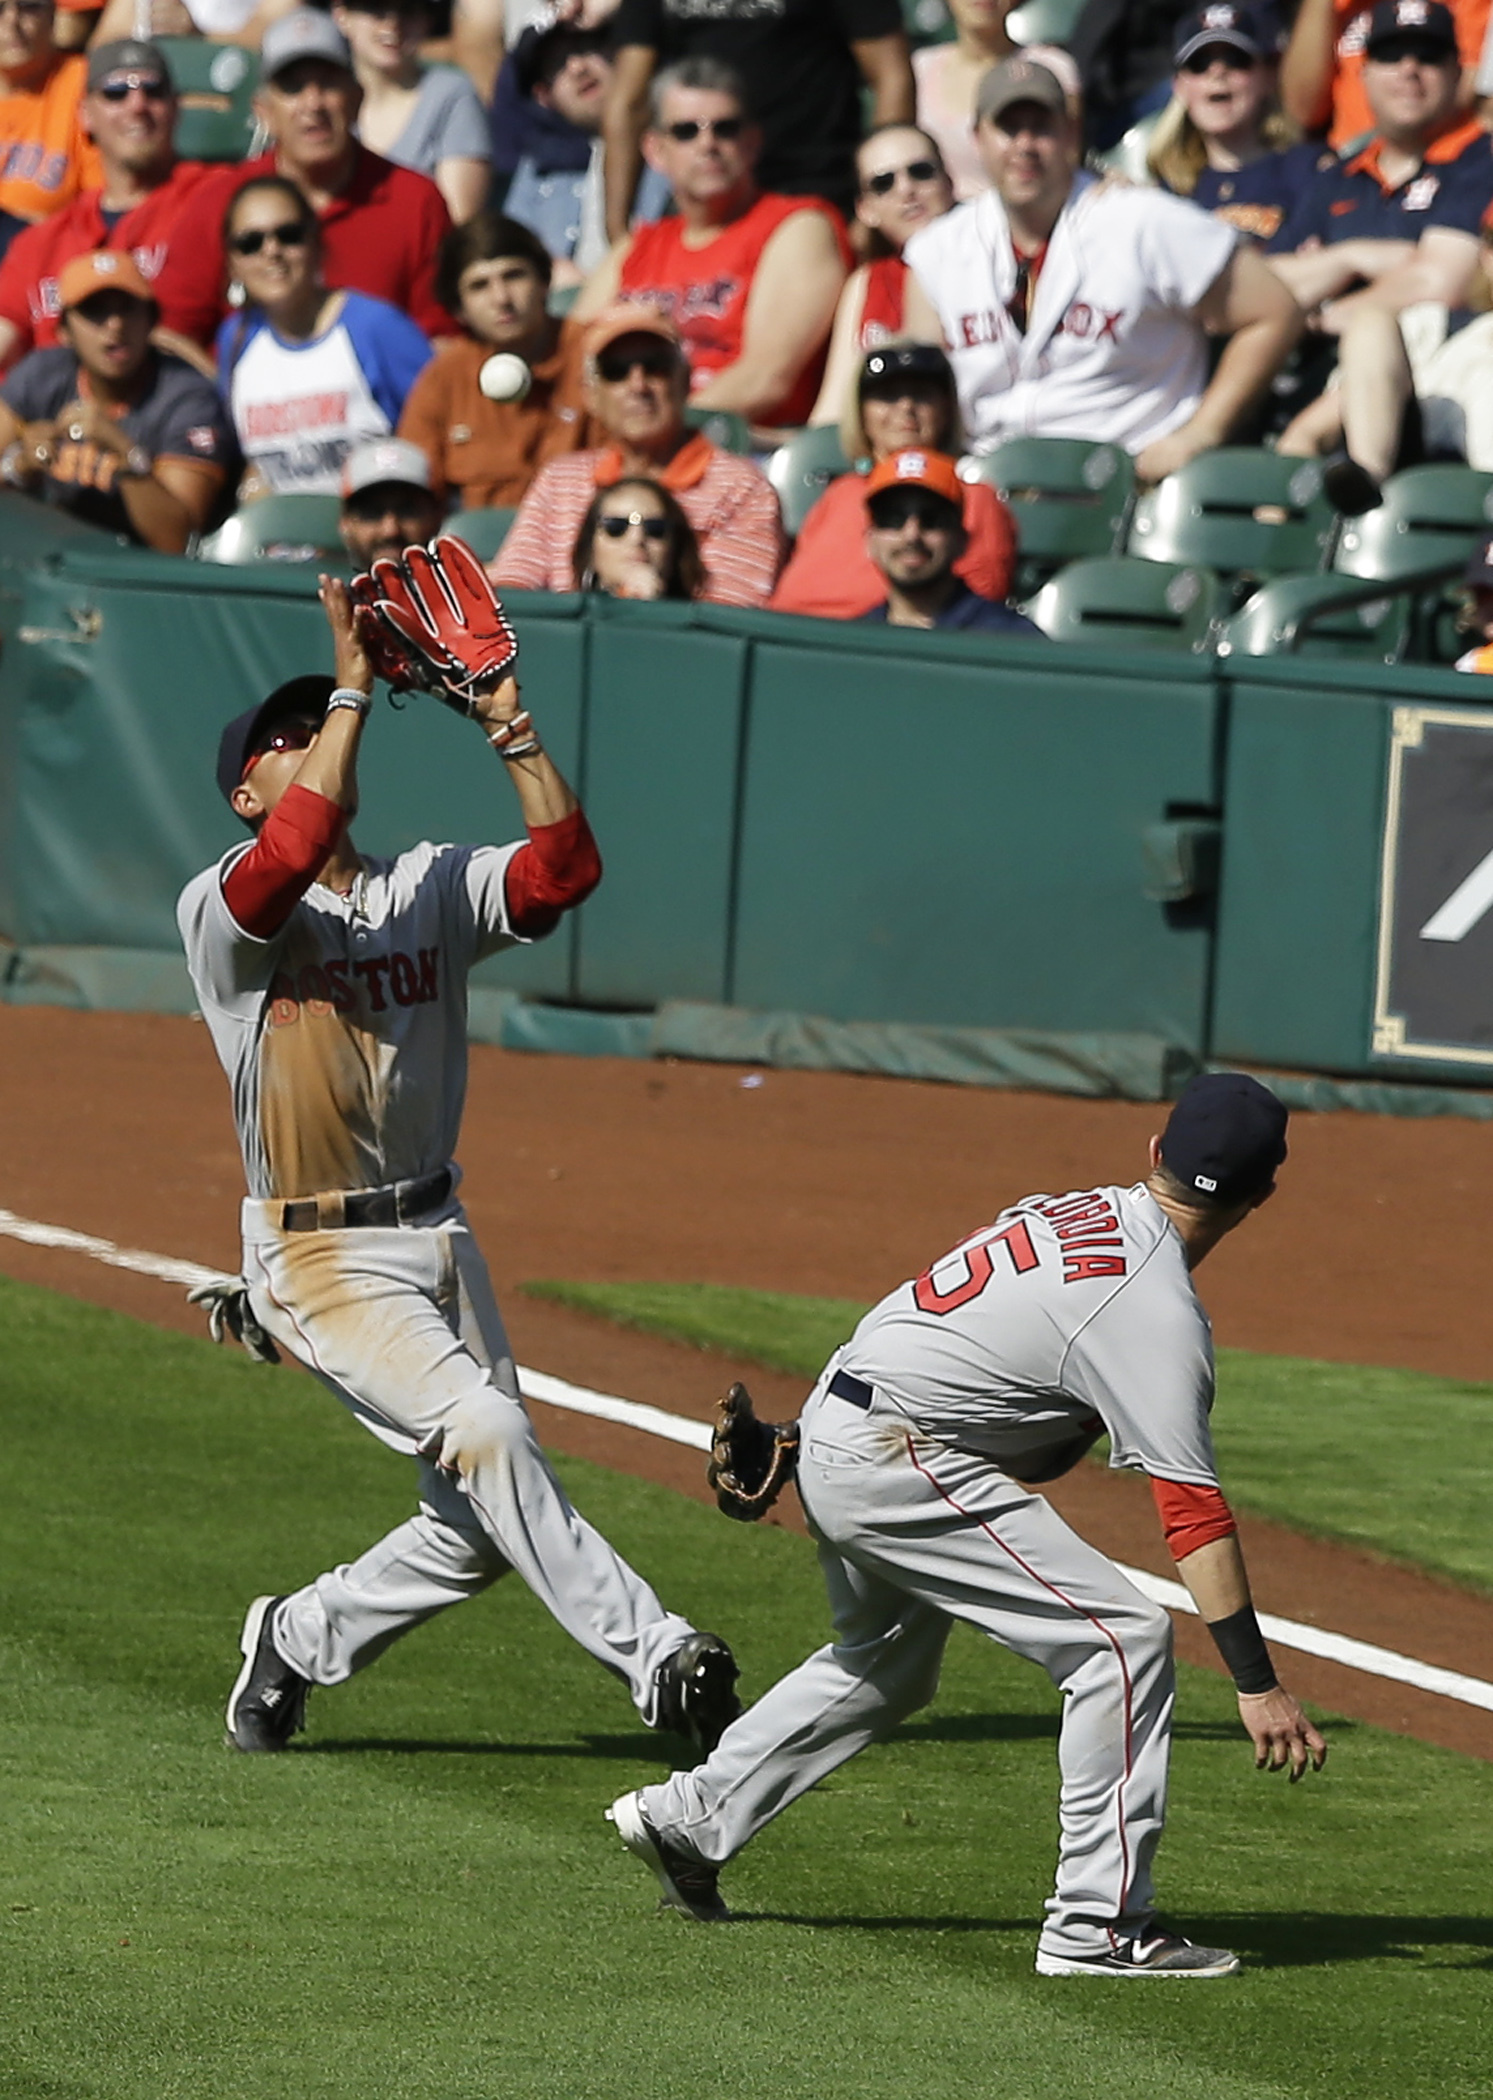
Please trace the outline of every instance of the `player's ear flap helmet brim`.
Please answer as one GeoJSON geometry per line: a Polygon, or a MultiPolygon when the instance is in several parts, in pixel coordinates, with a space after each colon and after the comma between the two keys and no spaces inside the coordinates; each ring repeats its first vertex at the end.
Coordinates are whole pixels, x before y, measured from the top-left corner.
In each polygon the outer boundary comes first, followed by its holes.
{"type": "Polygon", "coordinates": [[[307,674],[290,680],[275,689],[263,702],[230,720],[220,735],[216,773],[217,783],[225,800],[231,804],[233,793],[243,779],[247,763],[261,739],[278,721],[323,714],[336,682],[323,674],[307,674]]]}
{"type": "Polygon", "coordinates": [[[1249,1075],[1233,1071],[1201,1074],[1190,1082],[1174,1106],[1160,1142],[1162,1161],[1173,1177],[1205,1204],[1227,1206],[1264,1196],[1287,1154],[1286,1131],[1289,1112],[1275,1094],[1249,1075]]]}

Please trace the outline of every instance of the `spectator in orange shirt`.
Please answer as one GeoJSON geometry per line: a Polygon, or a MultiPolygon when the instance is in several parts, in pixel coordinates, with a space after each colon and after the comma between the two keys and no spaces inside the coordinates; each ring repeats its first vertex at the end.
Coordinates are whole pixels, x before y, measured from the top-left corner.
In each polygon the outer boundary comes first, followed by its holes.
{"type": "MultiPolygon", "coordinates": [[[[867,456],[876,465],[911,447],[942,455],[955,447],[959,436],[954,379],[947,357],[935,346],[906,343],[872,350],[863,361],[855,395],[842,426],[842,444],[849,459],[867,456]]],[[[809,513],[771,602],[772,609],[842,619],[860,619],[885,597],[885,583],[874,567],[866,543],[866,481],[856,472],[835,479],[809,513]]],[[[1017,550],[1015,527],[1009,511],[989,485],[979,481],[962,485],[964,544],[954,563],[955,574],[982,599],[1003,601],[1011,589],[1017,550]]]]}
{"type": "Polygon", "coordinates": [[[441,304],[461,318],[464,330],[417,378],[400,417],[399,434],[425,451],[437,490],[450,493],[456,508],[517,505],[541,465],[590,441],[581,372],[585,329],[578,323],[557,320],[546,310],[552,267],[549,251],[529,228],[496,212],[483,212],[446,236],[438,262],[436,288],[441,304]],[[531,375],[528,395],[499,402],[482,394],[479,375],[495,352],[520,358],[531,375]]]}
{"type": "Polygon", "coordinates": [[[684,423],[689,371],[677,331],[668,318],[644,307],[622,305],[599,318],[587,336],[585,369],[588,406],[610,442],[601,449],[583,451],[549,462],[536,477],[490,573],[499,588],[562,591],[573,589],[572,552],[582,522],[597,491],[628,477],[647,477],[675,494],[696,535],[706,571],[704,600],[743,607],[765,604],[782,558],[782,531],[776,496],[765,478],[753,465],[714,446],[684,423]]]}
{"type": "Polygon", "coordinates": [[[688,355],[696,404],[736,412],[758,426],[806,424],[817,395],[832,318],[851,260],[843,222],[834,207],[819,199],[761,192],[754,176],[762,141],[737,73],[713,59],[698,58],[664,69],[653,82],[653,115],[644,145],[648,161],[671,183],[679,216],[640,225],[617,243],[583,290],[576,318],[589,318],[620,296],[673,314],[688,355]]]}
{"type": "MultiPolygon", "coordinates": [[[[1361,76],[1372,8],[1361,0],[1302,0],[1281,65],[1280,90],[1284,110],[1308,132],[1327,127],[1329,144],[1340,150],[1372,133],[1376,124],[1361,76]]],[[[1490,0],[1449,0],[1462,67],[1457,106],[1470,110],[1474,94],[1474,80],[1489,22],[1490,0]]]]}
{"type": "Polygon", "coordinates": [[[0,151],[0,254],[21,229],[61,209],[83,190],[97,187],[103,177],[98,155],[81,122],[79,106],[85,87],[86,61],[81,55],[60,53],[53,38],[53,0],[0,0],[0,151]]]}
{"type": "Polygon", "coordinates": [[[98,147],[102,171],[101,187],[82,192],[72,203],[17,236],[0,268],[0,365],[34,348],[49,347],[59,341],[59,276],[73,256],[109,249],[129,251],[147,282],[154,283],[167,256],[174,225],[187,200],[210,171],[201,163],[176,161],[171,140],[178,106],[166,59],[157,46],[133,39],[94,47],[87,56],[87,90],[81,106],[83,125],[98,147]]]}

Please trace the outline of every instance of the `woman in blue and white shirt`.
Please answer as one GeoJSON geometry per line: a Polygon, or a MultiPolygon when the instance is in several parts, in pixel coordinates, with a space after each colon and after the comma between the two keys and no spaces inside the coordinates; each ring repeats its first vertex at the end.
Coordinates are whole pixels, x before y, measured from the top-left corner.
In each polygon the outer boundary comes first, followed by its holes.
{"type": "Polygon", "coordinates": [[[432,356],[430,344],[418,325],[394,306],[356,291],[327,288],[322,280],[319,229],[315,214],[296,186],[280,176],[255,178],[236,193],[225,217],[224,236],[232,276],[246,303],[220,326],[216,346],[220,389],[231,414],[249,472],[241,492],[245,497],[282,491],[339,493],[343,462],[356,445],[393,432],[413,380],[432,356]]]}

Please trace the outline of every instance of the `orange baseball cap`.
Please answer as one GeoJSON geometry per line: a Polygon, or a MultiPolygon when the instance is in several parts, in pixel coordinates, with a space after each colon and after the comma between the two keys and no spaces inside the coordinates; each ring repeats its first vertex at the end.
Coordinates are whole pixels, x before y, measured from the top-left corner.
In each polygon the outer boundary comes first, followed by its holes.
{"type": "Polygon", "coordinates": [[[955,460],[947,454],[924,449],[903,449],[887,457],[874,467],[866,482],[864,493],[867,503],[884,490],[901,486],[912,486],[924,488],[952,503],[962,512],[964,504],[964,485],[959,478],[955,460]]]}
{"type": "Polygon", "coordinates": [[[624,336],[641,334],[652,335],[667,343],[683,356],[681,337],[672,320],[657,308],[643,303],[619,302],[604,310],[592,324],[585,341],[585,354],[588,360],[595,360],[605,348],[624,336]]]}
{"type": "Polygon", "coordinates": [[[74,257],[61,271],[58,280],[58,295],[61,310],[65,312],[85,301],[96,292],[111,289],[121,291],[138,300],[155,305],[155,296],[131,255],[124,251],[100,250],[74,257]]]}

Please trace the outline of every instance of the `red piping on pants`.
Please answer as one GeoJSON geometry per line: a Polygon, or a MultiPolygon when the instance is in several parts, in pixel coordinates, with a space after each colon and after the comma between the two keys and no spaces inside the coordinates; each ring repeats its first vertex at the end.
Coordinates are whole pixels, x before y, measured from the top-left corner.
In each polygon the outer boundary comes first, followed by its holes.
{"type": "Polygon", "coordinates": [[[999,1537],[990,1524],[966,1511],[918,1459],[910,1434],[906,1440],[909,1460],[941,1497],[967,1521],[976,1525],[1034,1581],[1074,1612],[1085,1619],[1101,1633],[1113,1649],[1121,1671],[1124,1695],[1124,1767],[1121,1794],[1117,1802],[1123,1880],[1116,1916],[1123,1916],[1129,1892],[1129,1858],[1123,1808],[1123,1790],[1132,1773],[1132,1685],[1128,1666],[1121,1646],[1104,1623],[1068,1597],[1027,1563],[999,1537]]]}

